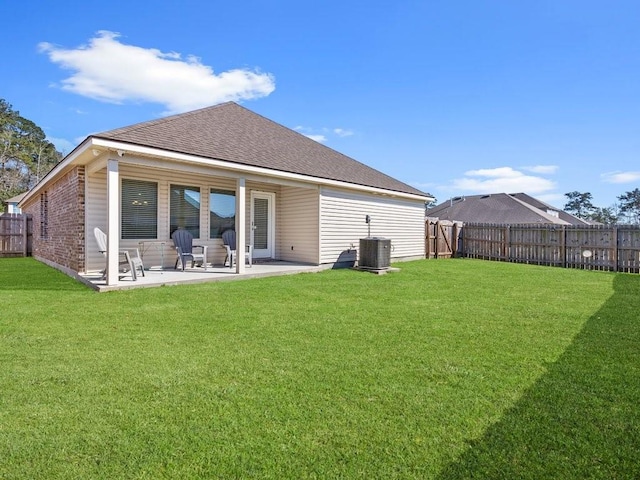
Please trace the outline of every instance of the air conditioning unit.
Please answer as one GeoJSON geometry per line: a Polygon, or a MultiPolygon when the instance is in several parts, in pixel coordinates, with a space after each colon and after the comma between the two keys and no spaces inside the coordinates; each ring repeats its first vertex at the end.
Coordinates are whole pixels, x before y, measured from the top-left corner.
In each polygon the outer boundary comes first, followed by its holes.
{"type": "Polygon", "coordinates": [[[375,237],[368,237],[359,240],[359,260],[358,264],[359,268],[378,269],[387,269],[390,265],[391,241],[390,239],[375,237]]]}

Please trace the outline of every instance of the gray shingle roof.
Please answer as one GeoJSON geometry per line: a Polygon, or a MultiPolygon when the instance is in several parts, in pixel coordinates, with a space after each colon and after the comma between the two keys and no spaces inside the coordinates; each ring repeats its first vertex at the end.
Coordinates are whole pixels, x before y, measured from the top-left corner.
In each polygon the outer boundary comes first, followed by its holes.
{"type": "MultiPolygon", "coordinates": [[[[556,217],[512,195],[504,193],[498,194],[467,196],[449,200],[427,211],[427,217],[437,217],[443,220],[448,220],[477,223],[524,224],[538,223],[559,224],[569,224],[565,220],[556,217]]],[[[531,196],[527,198],[534,200],[531,196]]]]}
{"type": "Polygon", "coordinates": [[[552,210],[557,211],[560,219],[574,225],[588,225],[592,223],[587,221],[586,221],[559,209],[528,195],[524,193],[512,193],[511,196],[528,204],[534,207],[543,211],[552,210]]]}
{"type": "Polygon", "coordinates": [[[160,119],[141,123],[93,135],[93,137],[112,140],[235,163],[308,176],[345,182],[423,196],[428,194],[395,179],[243,107],[233,102],[226,103],[160,119]]]}

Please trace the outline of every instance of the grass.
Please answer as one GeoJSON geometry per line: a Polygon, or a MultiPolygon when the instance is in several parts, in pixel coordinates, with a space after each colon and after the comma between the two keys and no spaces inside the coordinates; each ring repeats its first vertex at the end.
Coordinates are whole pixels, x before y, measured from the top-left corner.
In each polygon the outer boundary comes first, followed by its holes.
{"type": "Polygon", "coordinates": [[[466,260],[421,261],[399,264],[401,272],[380,276],[344,270],[233,282],[123,291],[97,294],[32,259],[0,259],[0,478],[22,479],[91,478],[416,478],[427,479],[494,478],[639,478],[637,452],[640,445],[640,276],[466,260]]]}

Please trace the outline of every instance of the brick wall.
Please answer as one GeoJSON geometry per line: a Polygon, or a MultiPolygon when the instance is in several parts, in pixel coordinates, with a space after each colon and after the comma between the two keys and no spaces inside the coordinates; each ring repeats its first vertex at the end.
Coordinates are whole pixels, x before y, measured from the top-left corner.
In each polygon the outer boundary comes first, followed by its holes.
{"type": "Polygon", "coordinates": [[[37,195],[22,209],[33,216],[33,255],[47,260],[77,272],[83,272],[85,268],[85,169],[81,166],[77,166],[53,183],[49,185],[37,195]]]}

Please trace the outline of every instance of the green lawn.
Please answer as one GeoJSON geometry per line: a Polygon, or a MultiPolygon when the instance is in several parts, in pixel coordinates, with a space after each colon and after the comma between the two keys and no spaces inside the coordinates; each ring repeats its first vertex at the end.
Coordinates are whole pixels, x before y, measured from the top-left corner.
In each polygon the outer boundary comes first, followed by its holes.
{"type": "Polygon", "coordinates": [[[134,290],[97,294],[31,259],[0,259],[0,479],[218,478],[303,478],[536,479],[640,479],[640,276],[467,260],[427,260],[397,264],[402,271],[382,276],[346,270],[230,282],[134,290]]]}

